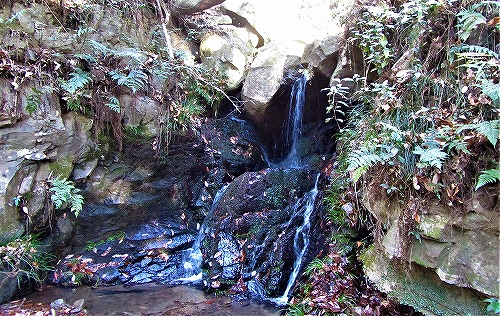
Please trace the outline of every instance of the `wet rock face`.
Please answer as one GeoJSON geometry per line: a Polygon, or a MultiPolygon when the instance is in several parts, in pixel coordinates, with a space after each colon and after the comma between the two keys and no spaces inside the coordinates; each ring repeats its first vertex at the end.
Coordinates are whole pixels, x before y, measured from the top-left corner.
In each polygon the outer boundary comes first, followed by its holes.
{"type": "Polygon", "coordinates": [[[204,278],[209,290],[219,289],[228,290],[238,294],[248,294],[249,289],[256,296],[263,295],[267,297],[279,296],[283,292],[293,265],[294,259],[293,241],[296,227],[302,224],[302,217],[294,212],[293,204],[314,186],[314,176],[309,171],[299,170],[268,169],[258,172],[248,172],[234,180],[229,186],[206,219],[205,237],[201,244],[203,259],[203,267],[207,272],[204,278]]]}
{"type": "Polygon", "coordinates": [[[182,256],[180,251],[190,247],[195,239],[195,227],[189,229],[186,225],[182,225],[173,221],[158,220],[147,223],[138,224],[127,229],[92,242],[87,243],[85,250],[81,250],[77,256],[71,254],[62,260],[50,278],[50,282],[65,286],[73,286],[83,284],[94,284],[99,283],[111,284],[122,283],[131,285],[152,282],[160,282],[165,283],[173,281],[183,276],[179,273],[179,268],[182,264],[182,256]]]}
{"type": "Polygon", "coordinates": [[[203,125],[201,132],[201,136],[205,144],[206,152],[211,160],[206,164],[222,169],[228,174],[233,177],[238,176],[247,171],[252,171],[259,170],[266,167],[264,155],[259,144],[255,130],[248,122],[236,119],[226,119],[220,120],[210,121],[203,125]]]}
{"type": "MultiPolygon", "coordinates": [[[[244,172],[262,168],[265,164],[252,127],[244,121],[225,119],[207,121],[197,135],[192,137],[179,137],[169,148],[168,156],[156,157],[149,144],[136,144],[125,146],[123,154],[112,155],[104,161],[99,161],[86,183],[83,191],[86,202],[77,222],[71,244],[64,252],[65,257],[51,281],[68,287],[80,282],[93,283],[97,282],[134,284],[152,282],[168,283],[180,278],[190,276],[183,266],[183,251],[192,246],[198,233],[198,229],[211,206],[214,197],[221,186],[244,172]],[[82,279],[74,278],[75,274],[82,279]]],[[[225,271],[230,277],[233,272],[225,271]]]]}

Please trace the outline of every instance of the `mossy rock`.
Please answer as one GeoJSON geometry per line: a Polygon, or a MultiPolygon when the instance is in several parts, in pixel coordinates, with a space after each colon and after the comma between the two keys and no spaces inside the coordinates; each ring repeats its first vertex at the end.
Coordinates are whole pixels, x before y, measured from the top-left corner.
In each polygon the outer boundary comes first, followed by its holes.
{"type": "Polygon", "coordinates": [[[433,271],[420,266],[417,263],[410,266],[404,266],[397,262],[393,261],[386,257],[383,251],[371,246],[360,255],[364,270],[366,274],[375,284],[381,291],[386,292],[389,296],[397,299],[403,304],[411,306],[426,315],[435,316],[468,315],[487,315],[486,310],[486,305],[481,301],[485,298],[482,297],[474,291],[466,288],[461,288],[442,282],[439,278],[433,271]]]}

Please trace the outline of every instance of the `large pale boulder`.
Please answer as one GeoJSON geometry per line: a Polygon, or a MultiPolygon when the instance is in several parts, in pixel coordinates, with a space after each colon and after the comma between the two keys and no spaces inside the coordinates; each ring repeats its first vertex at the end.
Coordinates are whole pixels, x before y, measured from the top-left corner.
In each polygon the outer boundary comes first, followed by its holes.
{"type": "Polygon", "coordinates": [[[284,76],[289,72],[299,68],[301,59],[306,45],[302,42],[295,41],[279,42],[274,41],[268,44],[259,49],[258,53],[251,65],[244,83],[242,91],[242,98],[245,103],[244,108],[248,116],[253,122],[258,123],[262,122],[264,118],[266,108],[269,103],[283,82],[284,76]]]}
{"type": "MultiPolygon", "coordinates": [[[[419,265],[432,270],[441,281],[464,288],[470,288],[489,296],[499,296],[500,270],[498,259],[500,255],[499,243],[500,227],[499,217],[500,209],[498,203],[495,199],[495,195],[485,189],[480,189],[472,194],[471,198],[464,203],[463,211],[459,213],[454,209],[435,200],[428,203],[428,207],[419,209],[419,220],[416,224],[416,230],[411,233],[419,238],[413,240],[409,254],[409,260],[419,265]]],[[[401,245],[405,242],[406,236],[400,236],[400,227],[399,222],[406,206],[398,203],[390,203],[388,199],[376,193],[377,189],[372,188],[365,191],[363,201],[368,210],[380,221],[385,225],[386,231],[381,244],[386,256],[390,258],[400,258],[403,254],[401,245]]]]}
{"type": "Polygon", "coordinates": [[[329,78],[333,73],[338,62],[339,53],[341,46],[341,37],[337,35],[332,35],[315,41],[306,46],[302,59],[302,64],[304,64],[314,68],[319,73],[329,78]]]}
{"type": "Polygon", "coordinates": [[[200,12],[207,9],[224,2],[224,0],[176,0],[172,2],[173,13],[183,15],[191,14],[195,13],[200,12]]]}
{"type": "Polygon", "coordinates": [[[258,36],[244,28],[237,27],[230,25],[226,26],[221,26],[222,32],[206,32],[201,39],[200,47],[200,51],[202,62],[206,65],[208,69],[216,69],[222,72],[226,80],[228,90],[232,90],[238,87],[243,81],[245,77],[248,63],[258,42],[258,36]]]}

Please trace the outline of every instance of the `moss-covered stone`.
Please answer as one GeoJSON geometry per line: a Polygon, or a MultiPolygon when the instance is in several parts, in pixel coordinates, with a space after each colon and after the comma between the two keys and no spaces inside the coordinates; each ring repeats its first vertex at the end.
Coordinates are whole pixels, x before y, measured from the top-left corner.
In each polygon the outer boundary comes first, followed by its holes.
{"type": "Polygon", "coordinates": [[[435,273],[416,264],[409,266],[403,266],[398,263],[387,258],[384,252],[372,246],[365,251],[360,257],[363,263],[364,270],[366,274],[376,285],[381,290],[385,292],[390,296],[398,299],[401,303],[412,306],[417,310],[427,315],[437,316],[460,315],[486,315],[484,303],[481,302],[483,298],[475,292],[471,290],[457,287],[441,282],[439,278],[435,273]]]}

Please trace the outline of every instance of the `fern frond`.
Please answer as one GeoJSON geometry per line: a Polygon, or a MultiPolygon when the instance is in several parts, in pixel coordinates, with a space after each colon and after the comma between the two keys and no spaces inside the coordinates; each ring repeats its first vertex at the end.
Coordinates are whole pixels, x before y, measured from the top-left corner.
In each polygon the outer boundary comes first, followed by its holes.
{"type": "Polygon", "coordinates": [[[458,18],[459,36],[462,41],[466,41],[470,36],[472,32],[476,29],[478,25],[486,24],[487,20],[481,13],[477,12],[472,9],[465,9],[460,12],[457,15],[458,18]]]}
{"type": "Polygon", "coordinates": [[[84,71],[79,68],[75,68],[74,72],[70,73],[70,79],[66,81],[64,80],[60,81],[60,84],[62,88],[63,89],[71,95],[75,95],[76,91],[82,88],[86,85],[90,83],[92,80],[90,74],[84,71]]]}
{"type": "Polygon", "coordinates": [[[355,150],[349,153],[347,160],[348,164],[348,171],[354,171],[360,168],[366,167],[370,167],[377,163],[384,163],[388,161],[392,158],[397,154],[398,150],[397,148],[391,147],[384,145],[379,145],[373,150],[362,149],[360,150],[355,150]]]}
{"type": "Polygon", "coordinates": [[[87,43],[93,50],[105,56],[106,56],[113,51],[104,45],[94,40],[88,40],[87,43]]]}
{"type": "Polygon", "coordinates": [[[457,56],[463,58],[468,58],[481,56],[488,57],[492,57],[498,59],[500,55],[494,51],[482,46],[474,45],[461,44],[456,46],[451,47],[449,51],[449,58],[450,62],[453,62],[456,55],[457,56]]]}
{"type": "Polygon", "coordinates": [[[113,111],[117,113],[120,113],[120,104],[119,100],[115,97],[114,96],[110,96],[109,98],[108,96],[108,103],[105,103],[105,105],[113,111]]]}
{"type": "Polygon", "coordinates": [[[131,89],[135,94],[139,90],[144,89],[147,83],[148,79],[148,75],[140,70],[131,70],[129,74],[125,75],[117,71],[113,71],[109,72],[109,74],[113,80],[116,80],[118,85],[125,86],[131,89]]]}
{"type": "Polygon", "coordinates": [[[132,64],[136,66],[141,65],[146,60],[146,56],[140,51],[135,49],[128,49],[121,51],[117,51],[113,50],[112,49],[111,54],[117,57],[124,58],[129,57],[127,58],[131,58],[134,62],[132,64]]]}
{"type": "Polygon", "coordinates": [[[485,185],[495,183],[500,180],[500,170],[498,169],[490,169],[488,170],[482,171],[478,178],[478,180],[475,189],[476,190],[485,185]]]}
{"type": "Polygon", "coordinates": [[[94,64],[98,61],[97,60],[94,56],[87,54],[75,54],[74,57],[79,59],[82,60],[86,61],[90,64],[94,64]]]}
{"type": "Polygon", "coordinates": [[[420,156],[419,162],[417,166],[422,168],[427,166],[434,167],[441,169],[444,162],[448,156],[446,152],[442,151],[441,148],[433,148],[425,149],[419,146],[418,145],[412,153],[416,154],[420,156]]]}
{"type": "Polygon", "coordinates": [[[457,128],[457,133],[464,131],[462,130],[472,129],[485,136],[490,142],[495,147],[500,135],[500,120],[493,120],[491,121],[485,121],[480,123],[474,124],[469,124],[465,125],[458,129],[457,128]]]}
{"type": "Polygon", "coordinates": [[[84,200],[83,196],[79,194],[80,190],[75,187],[73,182],[66,179],[62,179],[58,177],[50,181],[50,185],[49,192],[51,192],[51,199],[56,209],[61,209],[66,202],[71,207],[71,211],[75,213],[75,216],[78,216],[83,207],[84,200]]]}
{"type": "Polygon", "coordinates": [[[481,89],[483,93],[489,97],[492,101],[493,105],[497,107],[500,107],[500,84],[495,84],[487,80],[484,80],[480,86],[481,89]]]}

